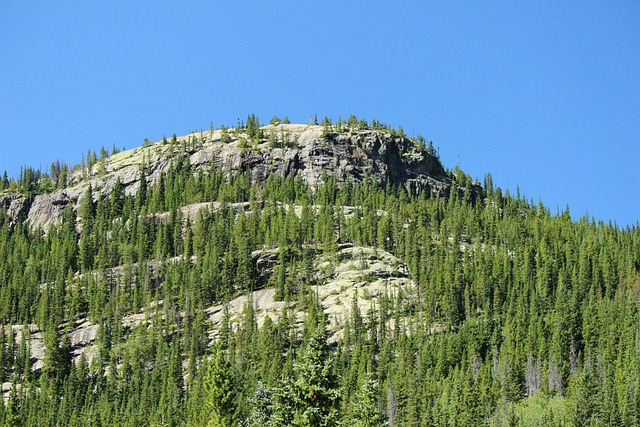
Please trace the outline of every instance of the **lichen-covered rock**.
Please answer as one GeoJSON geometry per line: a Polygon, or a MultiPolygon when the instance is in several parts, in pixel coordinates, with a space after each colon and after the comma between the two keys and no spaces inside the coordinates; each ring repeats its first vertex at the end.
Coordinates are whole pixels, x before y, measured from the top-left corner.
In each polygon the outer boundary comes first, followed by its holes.
{"type": "MultiPolygon", "coordinates": [[[[353,308],[357,306],[363,319],[368,319],[371,308],[380,306],[381,298],[398,294],[413,295],[410,291],[415,285],[405,264],[395,256],[384,250],[366,247],[355,247],[345,243],[331,259],[317,252],[314,263],[318,285],[314,287],[329,322],[327,326],[331,342],[337,342],[343,335],[346,323],[352,315],[353,308]]],[[[286,302],[274,300],[275,290],[271,288],[255,291],[250,295],[245,294],[231,300],[226,305],[231,327],[235,329],[241,324],[245,305],[252,300],[257,326],[262,327],[267,316],[274,321],[279,320],[286,302]]],[[[99,326],[85,318],[60,326],[59,333],[68,335],[72,360],[76,363],[83,354],[89,364],[98,353],[97,343],[99,326]]],[[[24,325],[12,325],[15,342],[18,346],[28,328],[29,334],[29,345],[33,372],[42,369],[46,351],[43,335],[36,324],[24,325]]],[[[123,330],[127,332],[139,327],[147,328],[158,320],[157,304],[162,305],[162,301],[154,301],[142,312],[130,314],[122,318],[123,330]]],[[[219,335],[225,312],[225,304],[216,303],[205,310],[211,322],[208,337],[213,338],[219,335]]],[[[267,270],[277,262],[277,250],[254,251],[253,258],[267,270]]],[[[304,311],[294,302],[290,302],[290,313],[297,327],[301,328],[305,319],[304,311]]],[[[111,273],[124,275],[124,268],[114,268],[111,273]]],[[[4,398],[8,397],[9,388],[4,388],[4,398]]]]}
{"type": "Polygon", "coordinates": [[[15,221],[26,216],[28,212],[29,205],[27,197],[17,194],[12,194],[4,193],[0,195],[0,209],[3,209],[6,213],[8,217],[15,221]]]}
{"type": "Polygon", "coordinates": [[[65,207],[69,205],[75,209],[90,183],[94,191],[94,198],[110,194],[118,180],[124,186],[126,194],[135,194],[139,185],[141,163],[145,163],[148,183],[153,185],[174,163],[178,155],[187,156],[190,166],[195,170],[209,170],[214,167],[229,173],[248,171],[253,182],[261,183],[271,175],[296,176],[314,189],[329,177],[334,177],[339,185],[348,182],[361,182],[368,179],[380,185],[388,184],[403,187],[412,192],[425,192],[432,195],[447,196],[452,183],[439,160],[413,141],[380,129],[347,130],[340,133],[330,132],[320,125],[287,125],[269,125],[262,128],[263,140],[250,140],[245,133],[219,130],[177,138],[175,145],[162,141],[122,152],[107,158],[102,169],[95,165],[91,171],[76,171],[71,177],[71,186],[51,193],[37,195],[30,204],[28,198],[18,195],[0,195],[0,207],[14,220],[25,217],[31,226],[46,229],[61,221],[65,207]]]}
{"type": "MultiPolygon", "coordinates": [[[[407,266],[399,259],[390,253],[380,249],[343,245],[337,252],[335,259],[330,260],[318,255],[314,265],[319,285],[313,287],[327,316],[330,342],[336,342],[342,337],[346,323],[352,315],[353,308],[357,306],[361,316],[366,320],[372,308],[379,307],[381,298],[400,294],[413,295],[409,291],[416,286],[409,273],[407,266]]],[[[251,296],[257,324],[261,326],[267,316],[276,322],[280,317],[286,302],[274,300],[275,289],[263,289],[255,292],[251,296]]],[[[231,328],[237,328],[241,322],[245,306],[250,300],[248,295],[242,295],[226,303],[231,328]]],[[[225,304],[219,304],[206,309],[213,327],[209,332],[212,338],[218,335],[225,316],[225,304]]],[[[254,251],[253,258],[266,267],[269,263],[276,263],[277,251],[254,251]]],[[[304,313],[296,307],[296,303],[292,301],[291,306],[294,322],[301,328],[304,321],[304,313]]]]}

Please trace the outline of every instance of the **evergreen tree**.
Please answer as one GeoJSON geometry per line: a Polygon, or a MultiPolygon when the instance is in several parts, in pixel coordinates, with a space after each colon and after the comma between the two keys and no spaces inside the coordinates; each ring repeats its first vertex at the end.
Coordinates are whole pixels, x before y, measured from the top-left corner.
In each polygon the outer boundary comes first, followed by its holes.
{"type": "Polygon", "coordinates": [[[273,411],[272,392],[263,386],[259,386],[256,390],[251,398],[249,399],[249,403],[252,408],[250,415],[244,422],[244,426],[249,427],[266,427],[272,425],[273,411]]]}
{"type": "Polygon", "coordinates": [[[208,425],[215,427],[231,427],[237,425],[237,408],[238,390],[239,386],[236,375],[231,364],[228,360],[224,351],[221,347],[217,347],[214,351],[212,358],[207,367],[204,383],[207,394],[206,403],[210,415],[208,425]]]}
{"type": "Polygon", "coordinates": [[[316,332],[309,337],[299,361],[294,366],[294,378],[276,391],[275,395],[273,425],[277,426],[335,426],[339,419],[338,408],[340,395],[338,388],[338,380],[333,370],[333,365],[326,339],[326,333],[323,328],[318,328],[316,332]]]}
{"type": "Polygon", "coordinates": [[[381,400],[379,384],[369,373],[367,377],[363,382],[354,399],[353,406],[353,418],[348,425],[355,427],[383,427],[387,425],[387,420],[380,409],[380,400],[381,400]]]}

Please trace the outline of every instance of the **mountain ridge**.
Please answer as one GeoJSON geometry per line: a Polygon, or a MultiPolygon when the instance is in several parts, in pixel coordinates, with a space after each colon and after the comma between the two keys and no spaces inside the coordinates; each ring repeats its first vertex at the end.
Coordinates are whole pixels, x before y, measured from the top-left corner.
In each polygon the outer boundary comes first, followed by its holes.
{"type": "Polygon", "coordinates": [[[388,185],[402,187],[413,193],[423,192],[431,196],[447,197],[453,184],[461,198],[469,187],[472,199],[476,199],[481,194],[481,186],[476,183],[464,188],[456,183],[451,174],[446,172],[439,159],[425,147],[401,134],[389,130],[369,127],[336,130],[331,126],[288,124],[274,124],[257,128],[257,135],[249,130],[222,128],[159,141],[121,152],[105,158],[86,168],[79,165],[69,178],[67,186],[30,197],[13,193],[0,195],[0,205],[13,221],[23,216],[30,226],[46,230],[61,222],[65,207],[69,205],[77,209],[79,201],[91,184],[96,199],[101,196],[108,196],[118,181],[128,196],[136,193],[140,182],[141,168],[144,164],[147,185],[154,185],[169,168],[180,167],[180,162],[186,161],[194,171],[209,172],[214,169],[233,174],[247,170],[252,183],[262,184],[272,175],[283,177],[294,176],[313,189],[330,178],[334,178],[338,186],[348,183],[361,183],[366,180],[371,180],[380,186],[388,185]]]}

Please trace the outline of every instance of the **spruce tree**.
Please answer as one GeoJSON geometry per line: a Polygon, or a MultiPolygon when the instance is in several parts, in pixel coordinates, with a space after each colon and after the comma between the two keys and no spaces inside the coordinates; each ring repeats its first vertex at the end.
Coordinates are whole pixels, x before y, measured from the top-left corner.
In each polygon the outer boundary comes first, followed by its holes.
{"type": "Polygon", "coordinates": [[[289,426],[310,427],[324,427],[335,426],[339,420],[338,406],[340,401],[340,394],[338,384],[338,379],[333,370],[333,363],[329,348],[326,341],[327,337],[324,328],[320,327],[308,339],[299,360],[294,366],[294,377],[275,392],[273,427],[289,426]]]}
{"type": "Polygon", "coordinates": [[[215,348],[211,361],[208,363],[204,381],[205,389],[207,393],[206,402],[206,406],[209,411],[209,420],[208,425],[212,427],[231,427],[237,425],[236,415],[239,386],[236,373],[227,358],[226,353],[220,346],[215,348]]]}
{"type": "Polygon", "coordinates": [[[387,419],[382,412],[380,408],[380,403],[381,399],[379,382],[369,373],[359,389],[355,395],[352,405],[353,407],[353,417],[347,425],[351,427],[383,427],[387,425],[387,419]]]}

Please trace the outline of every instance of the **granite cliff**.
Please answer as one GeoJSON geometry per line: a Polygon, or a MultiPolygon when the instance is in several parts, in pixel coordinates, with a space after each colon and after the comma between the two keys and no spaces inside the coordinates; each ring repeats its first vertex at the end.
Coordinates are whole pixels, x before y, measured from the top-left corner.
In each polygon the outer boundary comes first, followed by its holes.
{"type": "MultiPolygon", "coordinates": [[[[186,156],[193,169],[207,171],[215,168],[227,173],[249,171],[252,182],[262,183],[271,173],[285,177],[291,175],[298,177],[313,189],[329,177],[334,177],[339,185],[348,182],[360,182],[369,179],[380,185],[401,186],[412,192],[420,192],[443,197],[449,194],[451,186],[455,184],[438,159],[423,146],[407,138],[385,130],[371,128],[338,130],[316,125],[280,124],[260,127],[257,135],[231,129],[213,130],[151,143],[147,141],[143,146],[116,154],[105,159],[104,163],[94,165],[90,170],[79,168],[68,178],[68,187],[30,197],[7,193],[0,195],[0,206],[13,221],[22,216],[34,228],[40,227],[45,230],[61,221],[64,208],[70,204],[75,210],[80,199],[91,183],[95,197],[109,194],[117,180],[124,184],[126,194],[134,194],[139,185],[141,163],[146,165],[148,183],[153,185],[162,173],[172,167],[177,156],[186,156]]],[[[471,191],[473,199],[479,194],[479,186],[472,186],[471,191]]],[[[463,194],[465,190],[457,188],[459,194],[463,194]]]]}

